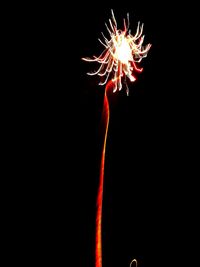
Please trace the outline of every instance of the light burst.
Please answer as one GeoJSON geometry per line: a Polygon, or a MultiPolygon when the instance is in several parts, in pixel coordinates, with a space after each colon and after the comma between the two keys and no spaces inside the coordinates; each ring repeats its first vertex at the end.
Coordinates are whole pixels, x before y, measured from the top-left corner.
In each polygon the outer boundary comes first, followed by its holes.
{"type": "MultiPolygon", "coordinates": [[[[109,26],[105,23],[107,29],[109,34],[109,40],[102,32],[103,40],[99,39],[100,43],[104,46],[104,49],[100,56],[91,58],[81,58],[88,62],[95,62],[100,64],[100,67],[94,72],[86,73],[89,75],[96,75],[100,76],[100,80],[99,85],[106,85],[105,88],[104,100],[102,114],[102,121],[104,129],[104,139],[102,151],[100,170],[99,184],[97,198],[96,227],[95,257],[95,267],[102,267],[102,215],[103,199],[104,177],[105,153],[110,113],[107,92],[109,89],[113,89],[113,93],[122,89],[122,77],[125,83],[127,95],[130,94],[126,80],[127,76],[132,83],[137,79],[132,72],[142,72],[143,69],[138,67],[137,65],[147,54],[152,44],[147,44],[146,46],[142,46],[144,40],[143,29],[143,24],[138,23],[136,32],[134,37],[129,29],[129,14],[127,14],[127,20],[124,19],[124,31],[117,29],[117,23],[112,9],[111,12],[112,16],[109,20],[109,26]]],[[[137,260],[133,259],[129,266],[132,267],[134,262],[136,267],[137,267],[137,260]]]]}
{"type": "Polygon", "coordinates": [[[127,76],[131,82],[135,82],[136,78],[132,72],[142,72],[143,68],[139,68],[137,65],[147,54],[152,44],[148,44],[145,46],[143,46],[144,37],[143,32],[143,28],[144,24],[140,24],[138,21],[137,29],[135,35],[131,35],[131,31],[129,28],[129,14],[127,14],[127,19],[124,19],[124,30],[117,29],[117,23],[114,15],[113,10],[111,10],[112,16],[109,20],[109,27],[105,22],[105,25],[110,36],[106,38],[102,31],[103,40],[99,39],[100,43],[104,46],[104,50],[98,57],[94,56],[91,58],[86,57],[81,59],[90,62],[96,62],[100,64],[100,67],[94,72],[90,72],[86,74],[91,75],[97,75],[101,77],[101,82],[100,80],[99,85],[105,85],[110,78],[112,82],[113,92],[115,92],[122,89],[122,77],[126,78],[124,79],[126,86],[127,95],[129,94],[129,90],[126,81],[127,76]]]}

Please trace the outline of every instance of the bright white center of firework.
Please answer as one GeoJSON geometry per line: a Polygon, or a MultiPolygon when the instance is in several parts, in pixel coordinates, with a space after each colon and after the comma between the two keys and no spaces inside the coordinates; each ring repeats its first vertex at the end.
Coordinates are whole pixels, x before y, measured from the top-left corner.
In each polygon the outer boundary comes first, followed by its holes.
{"type": "Polygon", "coordinates": [[[115,50],[114,57],[122,63],[124,64],[128,64],[128,62],[133,60],[132,54],[132,50],[131,49],[128,41],[124,35],[120,35],[122,36],[118,36],[118,40],[115,40],[114,45],[115,43],[115,50]]]}

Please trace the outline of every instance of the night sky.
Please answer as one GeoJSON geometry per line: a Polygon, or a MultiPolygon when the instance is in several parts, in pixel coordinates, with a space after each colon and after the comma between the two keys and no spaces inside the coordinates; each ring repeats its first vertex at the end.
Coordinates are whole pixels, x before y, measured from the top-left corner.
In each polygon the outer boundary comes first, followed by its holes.
{"type": "Polygon", "coordinates": [[[98,41],[102,30],[108,37],[104,23],[111,17],[111,8],[113,8],[118,25],[122,25],[128,11],[130,16],[130,27],[134,35],[139,20],[144,24],[144,44],[151,43],[152,45],[147,57],[143,59],[140,65],[145,70],[141,73],[136,73],[137,81],[133,83],[128,82],[130,93],[127,97],[124,89],[108,96],[110,108],[110,121],[106,148],[103,211],[103,267],[128,267],[133,258],[137,258],[139,267],[155,266],[181,266],[182,262],[188,266],[193,253],[189,252],[192,240],[195,233],[193,226],[196,222],[197,182],[197,174],[194,166],[197,160],[193,152],[196,146],[198,119],[196,91],[197,87],[193,81],[194,72],[190,61],[193,57],[189,43],[193,43],[192,34],[188,38],[193,23],[187,18],[192,15],[190,10],[186,5],[179,8],[168,2],[133,2],[118,7],[94,1],[93,5],[78,5],[65,15],[64,5],[59,6],[49,14],[50,25],[46,19],[44,30],[49,29],[51,46],[56,49],[48,62],[53,65],[55,77],[49,77],[51,86],[45,90],[44,120],[51,138],[44,135],[48,148],[46,152],[53,164],[46,162],[48,171],[54,178],[47,179],[48,186],[52,191],[48,193],[49,201],[47,205],[53,221],[51,229],[54,237],[48,239],[54,248],[58,244],[59,258],[65,258],[65,251],[69,251],[68,245],[75,250],[74,264],[56,266],[94,267],[96,199],[99,177],[99,169],[103,137],[101,125],[101,114],[103,105],[104,87],[98,85],[98,77],[87,76],[85,72],[94,70],[96,65],[82,61],[81,57],[99,55],[103,47],[98,41]],[[71,233],[74,245],[67,239],[71,233]],[[71,227],[64,226],[71,222],[71,227]]]}

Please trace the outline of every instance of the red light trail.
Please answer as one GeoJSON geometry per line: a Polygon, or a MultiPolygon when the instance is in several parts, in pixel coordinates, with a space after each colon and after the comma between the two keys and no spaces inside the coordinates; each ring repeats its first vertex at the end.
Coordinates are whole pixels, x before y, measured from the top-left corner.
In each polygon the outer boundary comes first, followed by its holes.
{"type": "MultiPolygon", "coordinates": [[[[141,72],[144,70],[136,65],[145,57],[146,57],[151,45],[142,46],[144,40],[143,29],[143,23],[141,26],[139,21],[135,36],[131,35],[131,31],[129,29],[129,14],[127,14],[127,22],[124,18],[124,30],[117,30],[117,23],[112,9],[111,11],[112,17],[109,21],[109,26],[105,23],[107,29],[111,39],[106,38],[102,32],[103,40],[98,39],[104,47],[104,49],[100,56],[91,58],[81,58],[88,62],[95,62],[101,64],[97,71],[88,73],[88,75],[98,75],[101,79],[98,85],[106,85],[105,90],[103,108],[102,114],[105,125],[105,132],[102,152],[100,170],[99,186],[98,190],[97,199],[96,226],[96,236],[95,259],[95,267],[102,267],[102,214],[103,198],[104,176],[105,155],[106,149],[106,144],[109,122],[109,104],[107,96],[107,91],[112,88],[114,93],[115,92],[122,89],[122,79],[123,77],[125,82],[127,95],[130,94],[126,80],[127,76],[132,83],[137,79],[133,74],[134,71],[141,72]]],[[[133,259],[130,265],[130,267],[134,261],[137,267],[137,261],[133,259]]]]}

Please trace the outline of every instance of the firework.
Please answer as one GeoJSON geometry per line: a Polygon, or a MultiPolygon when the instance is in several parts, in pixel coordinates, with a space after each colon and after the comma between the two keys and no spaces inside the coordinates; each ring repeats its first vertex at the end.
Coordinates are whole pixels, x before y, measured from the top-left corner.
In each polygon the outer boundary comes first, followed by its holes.
{"type": "MultiPolygon", "coordinates": [[[[127,14],[127,20],[124,19],[124,30],[117,29],[117,23],[112,9],[111,11],[112,16],[109,20],[109,27],[105,22],[105,25],[109,34],[109,38],[106,38],[102,32],[103,40],[99,39],[100,43],[104,46],[103,52],[97,57],[89,58],[87,57],[82,59],[88,62],[92,62],[100,64],[99,68],[96,71],[87,73],[89,75],[96,75],[100,77],[99,85],[106,85],[105,89],[103,110],[102,115],[105,127],[105,132],[102,153],[100,170],[99,189],[98,187],[97,202],[96,225],[96,246],[95,250],[96,262],[96,267],[102,267],[102,236],[101,232],[102,226],[102,213],[103,195],[104,173],[105,158],[106,144],[109,121],[109,105],[106,91],[107,92],[110,88],[114,92],[122,90],[122,78],[125,84],[127,95],[129,94],[128,84],[127,86],[126,76],[133,83],[136,79],[134,72],[142,72],[143,69],[138,67],[137,65],[147,54],[152,44],[147,44],[146,46],[142,46],[144,40],[143,29],[143,24],[138,23],[135,35],[131,35],[131,31],[129,28],[129,14],[127,14]]],[[[137,267],[137,262],[134,258],[131,263],[130,266],[135,263],[137,267]]]]}
{"type": "Polygon", "coordinates": [[[132,72],[142,72],[143,69],[138,67],[137,65],[147,54],[152,44],[147,44],[146,46],[142,46],[144,40],[143,29],[144,24],[140,24],[138,21],[137,29],[135,35],[131,35],[131,31],[129,28],[129,14],[127,14],[127,23],[124,18],[124,30],[117,29],[117,23],[112,9],[111,11],[112,15],[112,19],[109,19],[110,29],[106,23],[105,24],[109,34],[109,38],[106,38],[104,34],[102,33],[103,40],[99,39],[100,43],[104,46],[104,50],[98,57],[94,56],[93,58],[81,58],[84,60],[90,62],[96,62],[100,64],[100,67],[96,71],[87,73],[89,75],[97,75],[101,77],[101,82],[100,80],[99,85],[105,85],[110,78],[113,84],[113,92],[115,92],[122,89],[122,80],[123,76],[125,81],[127,94],[130,93],[126,81],[127,76],[131,82],[135,82],[136,78],[132,72]]]}

